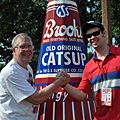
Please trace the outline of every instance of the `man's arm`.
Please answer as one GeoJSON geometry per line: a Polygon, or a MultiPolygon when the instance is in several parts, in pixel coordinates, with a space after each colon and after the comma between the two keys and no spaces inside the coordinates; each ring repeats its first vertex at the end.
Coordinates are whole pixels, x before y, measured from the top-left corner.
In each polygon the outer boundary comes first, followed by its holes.
{"type": "MultiPolygon", "coordinates": [[[[83,100],[87,95],[87,93],[83,93],[83,92],[74,87],[69,84],[67,84],[64,88],[65,91],[72,97],[78,100],[79,101],[83,100]]],[[[56,78],[56,79],[60,79],[59,78],[66,80],[66,78],[68,78],[69,77],[70,79],[70,76],[65,72],[62,71],[62,72],[57,73],[56,78]],[[68,77],[65,76],[67,76],[68,75],[68,77]],[[63,77],[61,77],[61,76],[62,76],[63,77]]]]}
{"type": "Polygon", "coordinates": [[[49,98],[57,89],[63,85],[67,84],[67,82],[68,84],[70,80],[70,76],[69,78],[67,74],[63,76],[62,74],[56,81],[52,83],[48,86],[44,88],[41,90],[37,91],[33,94],[24,100],[26,100],[30,102],[30,103],[38,105],[39,104],[40,104],[49,98]]]}
{"type": "Polygon", "coordinates": [[[83,98],[84,100],[87,95],[87,93],[83,93],[83,92],[74,87],[69,84],[67,84],[64,88],[65,91],[72,97],[78,100],[79,101],[83,100],[83,98]]]}

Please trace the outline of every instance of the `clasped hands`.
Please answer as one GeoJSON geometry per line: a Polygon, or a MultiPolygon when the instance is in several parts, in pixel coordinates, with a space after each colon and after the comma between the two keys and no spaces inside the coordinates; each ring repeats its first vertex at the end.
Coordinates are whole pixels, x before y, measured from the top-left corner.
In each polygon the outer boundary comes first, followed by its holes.
{"type": "Polygon", "coordinates": [[[62,81],[61,86],[61,87],[65,87],[67,83],[68,84],[70,81],[70,75],[69,75],[65,72],[63,71],[61,71],[57,73],[56,76],[56,80],[62,81]]]}

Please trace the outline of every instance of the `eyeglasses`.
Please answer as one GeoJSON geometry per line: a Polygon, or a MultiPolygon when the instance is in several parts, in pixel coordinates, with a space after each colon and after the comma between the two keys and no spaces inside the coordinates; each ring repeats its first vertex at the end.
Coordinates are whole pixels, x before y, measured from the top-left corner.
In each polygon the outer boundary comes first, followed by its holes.
{"type": "Polygon", "coordinates": [[[32,45],[24,46],[26,45],[21,45],[20,47],[16,47],[14,48],[19,48],[23,50],[27,49],[32,50],[34,49],[34,46],[32,45]]]}
{"type": "Polygon", "coordinates": [[[87,36],[85,37],[90,38],[93,36],[98,36],[100,34],[100,30],[94,32],[90,34],[85,35],[87,36]]]}

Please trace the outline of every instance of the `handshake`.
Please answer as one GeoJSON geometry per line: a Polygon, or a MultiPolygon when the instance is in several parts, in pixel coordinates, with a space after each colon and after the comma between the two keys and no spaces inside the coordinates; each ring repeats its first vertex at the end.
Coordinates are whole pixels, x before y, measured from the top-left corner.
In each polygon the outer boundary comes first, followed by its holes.
{"type": "Polygon", "coordinates": [[[61,87],[65,87],[67,83],[68,84],[70,81],[70,75],[69,75],[65,72],[63,71],[61,71],[57,73],[56,77],[55,77],[57,81],[61,81],[61,87]]]}

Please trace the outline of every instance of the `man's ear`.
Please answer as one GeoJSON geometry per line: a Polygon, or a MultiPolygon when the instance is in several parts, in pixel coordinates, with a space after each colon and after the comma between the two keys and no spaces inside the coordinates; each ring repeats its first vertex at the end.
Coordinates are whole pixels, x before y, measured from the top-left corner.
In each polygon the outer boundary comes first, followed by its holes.
{"type": "Polygon", "coordinates": [[[105,37],[106,35],[106,31],[104,29],[103,34],[105,37]]]}
{"type": "Polygon", "coordinates": [[[13,54],[15,52],[15,48],[12,48],[13,54]]]}

